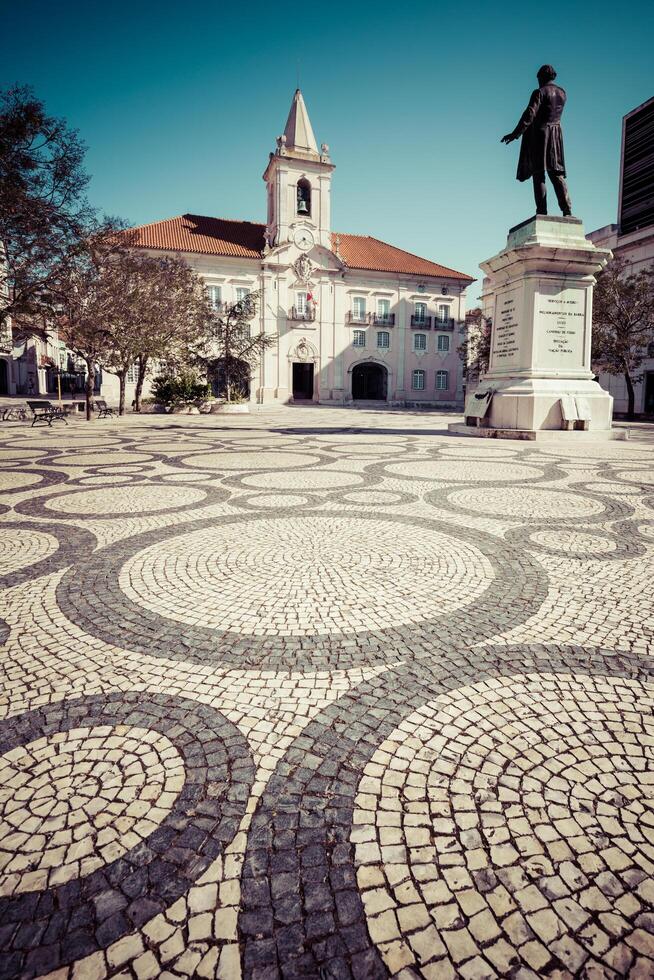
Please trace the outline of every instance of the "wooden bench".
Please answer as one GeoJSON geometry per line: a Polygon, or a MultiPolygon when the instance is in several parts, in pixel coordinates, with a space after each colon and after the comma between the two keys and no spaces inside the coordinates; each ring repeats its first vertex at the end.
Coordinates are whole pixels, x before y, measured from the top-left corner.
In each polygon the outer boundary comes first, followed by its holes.
{"type": "Polygon", "coordinates": [[[47,400],[28,400],[27,404],[33,414],[32,427],[39,422],[47,423],[50,428],[53,420],[62,420],[67,425],[67,420],[63,409],[47,400]]]}
{"type": "Polygon", "coordinates": [[[105,417],[114,417],[115,415],[114,409],[108,406],[106,400],[96,399],[94,401],[94,407],[98,414],[98,419],[105,417]]]}

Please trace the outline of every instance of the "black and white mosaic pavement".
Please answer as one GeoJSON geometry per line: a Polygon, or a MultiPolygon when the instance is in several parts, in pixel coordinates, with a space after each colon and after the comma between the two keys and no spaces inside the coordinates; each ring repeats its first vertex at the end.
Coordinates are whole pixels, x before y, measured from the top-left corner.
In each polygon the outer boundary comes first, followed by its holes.
{"type": "Polygon", "coordinates": [[[236,417],[145,417],[70,425],[65,433],[5,426],[0,462],[0,978],[297,978],[648,978],[654,976],[654,514],[654,434],[643,428],[630,443],[557,445],[490,443],[447,435],[445,418],[415,413],[287,409],[236,417]]]}

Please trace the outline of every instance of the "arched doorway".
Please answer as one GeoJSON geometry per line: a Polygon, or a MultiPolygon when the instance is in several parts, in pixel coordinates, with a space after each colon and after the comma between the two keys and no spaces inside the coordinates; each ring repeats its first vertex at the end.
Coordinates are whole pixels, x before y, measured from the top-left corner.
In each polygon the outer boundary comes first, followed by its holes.
{"type": "Polygon", "coordinates": [[[8,370],[8,365],[6,360],[0,358],[0,395],[9,395],[8,370]]]}
{"type": "Polygon", "coordinates": [[[370,362],[355,365],[352,371],[352,396],[354,400],[387,400],[388,370],[382,365],[370,362]]]}

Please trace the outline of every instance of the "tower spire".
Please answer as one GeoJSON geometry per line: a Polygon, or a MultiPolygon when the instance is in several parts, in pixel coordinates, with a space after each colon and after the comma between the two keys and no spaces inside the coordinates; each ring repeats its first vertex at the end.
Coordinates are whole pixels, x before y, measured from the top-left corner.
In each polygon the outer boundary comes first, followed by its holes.
{"type": "Polygon", "coordinates": [[[299,87],[295,92],[284,131],[286,149],[301,154],[311,154],[320,155],[305,103],[299,87]]]}

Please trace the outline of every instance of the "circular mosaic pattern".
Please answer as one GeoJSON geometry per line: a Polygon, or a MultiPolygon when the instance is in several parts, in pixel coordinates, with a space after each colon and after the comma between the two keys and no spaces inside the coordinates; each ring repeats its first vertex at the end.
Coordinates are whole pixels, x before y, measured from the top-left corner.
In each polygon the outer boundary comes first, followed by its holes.
{"type": "Polygon", "coordinates": [[[153,488],[149,485],[130,485],[128,489],[111,487],[61,494],[51,498],[44,504],[47,509],[65,514],[92,515],[101,513],[134,514],[184,508],[199,504],[207,498],[206,491],[191,487],[177,487],[167,490],[166,495],[157,501],[153,501],[153,488]]]}
{"type": "Polygon", "coordinates": [[[257,452],[232,452],[218,451],[210,453],[200,453],[191,457],[185,457],[181,462],[186,466],[193,468],[224,471],[243,470],[283,470],[294,469],[314,465],[320,462],[320,457],[304,454],[280,451],[268,452],[261,450],[257,452]]]}
{"type": "MultiPolygon", "coordinates": [[[[19,838],[23,856],[30,866],[5,875],[0,903],[0,946],[5,974],[30,978],[58,968],[106,947],[126,936],[184,896],[235,835],[244,812],[254,776],[254,767],[247,744],[237,728],[216,710],[193,701],[138,692],[57,702],[0,723],[0,751],[14,783],[13,794],[35,830],[32,842],[19,838]],[[92,788],[112,803],[94,812],[92,788]],[[62,856],[66,880],[58,880],[53,855],[62,856]],[[102,866],[82,865],[88,857],[100,861],[102,866]],[[27,879],[32,872],[44,874],[37,879],[27,879]]],[[[18,823],[18,812],[9,799],[5,799],[3,818],[18,823]]]]}
{"type": "Polygon", "coordinates": [[[66,453],[65,455],[54,457],[47,461],[49,465],[64,465],[68,467],[105,467],[138,464],[150,461],[153,457],[150,453],[134,451],[108,450],[100,449],[95,453],[88,452],[66,453]]]}
{"type": "Polygon", "coordinates": [[[184,767],[179,753],[165,735],[136,727],[93,727],[68,730],[59,737],[43,737],[11,751],[0,760],[0,895],[42,890],[88,874],[115,860],[146,840],[168,815],[184,783],[184,767]]]}
{"type": "MultiPolygon", "coordinates": [[[[532,520],[582,518],[595,517],[604,513],[605,505],[600,500],[570,492],[528,487],[508,487],[506,488],[464,489],[447,493],[446,502],[468,513],[532,520]]],[[[443,496],[439,494],[433,501],[438,504],[444,504],[443,496]]]]}
{"type": "Polygon", "coordinates": [[[305,490],[312,491],[329,490],[360,485],[365,481],[361,474],[329,470],[312,470],[295,473],[279,472],[269,472],[242,477],[238,479],[239,485],[260,489],[277,490],[305,490]]]}
{"type": "Polygon", "coordinates": [[[559,969],[568,977],[596,963],[601,975],[625,974],[635,954],[631,934],[654,898],[654,761],[648,747],[654,738],[653,686],[620,679],[585,678],[580,681],[541,675],[483,682],[440,696],[409,715],[372,756],[359,784],[352,835],[369,932],[390,972],[395,974],[400,956],[403,966],[430,977],[453,974],[476,976],[511,975],[522,966],[543,976],[559,969]]]}
{"type": "Polygon", "coordinates": [[[613,474],[616,479],[624,481],[625,483],[640,487],[644,489],[654,486],[654,470],[649,470],[644,468],[639,470],[618,471],[613,474]]]}
{"type": "Polygon", "coordinates": [[[31,451],[26,449],[9,447],[7,448],[0,449],[0,462],[13,461],[20,461],[36,459],[43,456],[43,452],[31,451]]]}
{"type": "Polygon", "coordinates": [[[531,532],[529,536],[530,540],[546,549],[564,554],[568,553],[584,557],[605,556],[609,553],[616,550],[616,544],[614,540],[600,533],[594,533],[590,531],[582,531],[567,527],[559,527],[555,529],[546,528],[531,532]]]}
{"type": "Polygon", "coordinates": [[[125,562],[118,583],[125,594],[140,606],[179,622],[253,636],[280,635],[346,634],[436,619],[474,600],[490,586],[494,577],[493,567],[479,550],[427,527],[417,538],[401,540],[393,524],[315,515],[257,521],[252,527],[230,524],[179,535],[147,548],[125,562]]]}
{"type": "Polygon", "coordinates": [[[507,462],[493,462],[474,460],[466,461],[455,459],[428,459],[424,460],[403,461],[386,465],[385,472],[392,476],[434,481],[474,482],[519,481],[539,479],[543,476],[542,470],[519,463],[507,462]]]}
{"type": "Polygon", "coordinates": [[[342,500],[349,503],[358,504],[365,506],[376,505],[385,506],[401,504],[411,502],[417,498],[414,495],[404,492],[394,490],[380,489],[366,489],[350,491],[342,495],[342,500]]]}
{"type": "Polygon", "coordinates": [[[10,491],[17,491],[29,488],[42,483],[42,478],[39,473],[31,472],[23,472],[6,469],[0,472],[0,493],[10,491]]]}
{"type": "Polygon", "coordinates": [[[250,494],[239,497],[235,497],[230,500],[231,504],[245,509],[257,511],[262,508],[266,510],[292,509],[308,505],[311,501],[310,496],[288,493],[281,494],[269,493],[261,493],[259,494],[250,494]]]}
{"type": "Polygon", "coordinates": [[[40,531],[7,525],[3,525],[0,531],[0,569],[3,576],[7,575],[40,562],[56,552],[59,546],[58,540],[50,534],[40,531]]]}

